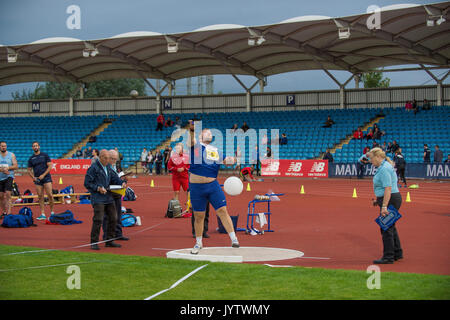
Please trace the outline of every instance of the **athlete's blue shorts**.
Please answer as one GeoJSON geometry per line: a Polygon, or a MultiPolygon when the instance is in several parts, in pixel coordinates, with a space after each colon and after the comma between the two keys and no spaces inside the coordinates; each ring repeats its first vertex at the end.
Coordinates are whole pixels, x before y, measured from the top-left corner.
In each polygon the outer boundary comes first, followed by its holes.
{"type": "Polygon", "coordinates": [[[227,205],[225,195],[217,180],[215,180],[209,183],[189,183],[190,199],[192,205],[193,211],[205,211],[208,200],[215,210],[227,205]]]}
{"type": "Polygon", "coordinates": [[[49,183],[53,182],[52,181],[51,175],[49,174],[47,174],[43,179],[38,181],[34,181],[34,183],[35,185],[44,186],[44,184],[49,183]]]}

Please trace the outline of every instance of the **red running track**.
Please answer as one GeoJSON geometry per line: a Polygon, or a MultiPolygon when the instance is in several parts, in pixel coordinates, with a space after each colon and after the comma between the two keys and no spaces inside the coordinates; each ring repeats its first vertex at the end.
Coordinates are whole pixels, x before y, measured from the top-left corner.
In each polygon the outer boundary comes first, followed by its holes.
{"type": "MultiPolygon", "coordinates": [[[[227,196],[228,208],[231,215],[239,215],[238,227],[245,229],[248,203],[257,194],[263,194],[271,190],[277,193],[285,193],[280,202],[272,202],[272,228],[276,232],[253,236],[241,232],[237,233],[241,246],[275,247],[298,250],[305,253],[303,258],[271,262],[275,264],[341,269],[366,270],[373,260],[382,257],[382,244],[379,228],[374,222],[379,210],[371,205],[373,194],[371,179],[358,180],[342,179],[278,179],[266,178],[264,182],[251,182],[251,191],[244,190],[240,196],[227,196]],[[355,187],[357,192],[357,198],[351,198],[355,187]],[[302,184],[306,194],[299,194],[302,184]]],[[[391,265],[381,265],[381,271],[405,272],[450,275],[450,182],[408,181],[419,184],[419,189],[401,189],[403,203],[400,212],[404,215],[397,225],[404,253],[404,259],[391,265]],[[411,196],[411,202],[405,202],[408,190],[411,196]]],[[[122,248],[106,248],[102,245],[99,253],[110,253],[164,257],[168,250],[193,247],[194,241],[191,234],[191,222],[189,218],[173,219],[163,218],[172,193],[170,176],[141,176],[129,181],[129,185],[134,189],[138,197],[137,201],[122,203],[140,217],[143,225],[124,229],[124,234],[130,237],[130,241],[121,241],[122,248]],[[150,183],[153,178],[155,187],[151,188],[150,183]]],[[[67,226],[46,225],[44,221],[36,221],[39,227],[20,229],[0,228],[0,244],[28,246],[50,249],[60,249],[92,252],[88,246],[73,249],[89,243],[92,214],[91,205],[56,205],[56,213],[70,209],[82,224],[67,226]]],[[[211,237],[204,240],[204,246],[228,246],[230,242],[228,235],[216,232],[217,218],[212,211],[209,228],[211,237]]],[[[54,188],[60,189],[68,185],[73,185],[77,193],[85,191],[83,184],[84,176],[62,176],[63,185],[55,184],[54,188]]],[[[15,177],[22,192],[28,188],[35,190],[29,177],[15,177]]],[[[34,217],[39,215],[39,207],[33,206],[34,217]]],[[[54,175],[53,180],[57,183],[60,177],[54,175]]],[[[226,177],[220,177],[219,180],[222,184],[226,177]]],[[[180,197],[184,205],[185,194],[180,197]]],[[[12,213],[17,213],[19,208],[15,207],[12,213]]]]}

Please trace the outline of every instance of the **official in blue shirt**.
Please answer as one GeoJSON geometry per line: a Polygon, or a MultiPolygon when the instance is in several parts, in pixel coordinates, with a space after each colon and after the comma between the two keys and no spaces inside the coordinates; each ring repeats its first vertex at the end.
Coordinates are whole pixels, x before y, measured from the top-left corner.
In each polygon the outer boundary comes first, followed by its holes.
{"type": "MultiPolygon", "coordinates": [[[[397,183],[397,176],[394,169],[394,164],[390,158],[386,156],[385,152],[380,148],[377,147],[370,150],[367,154],[371,163],[378,168],[373,178],[373,184],[374,192],[377,198],[376,202],[373,204],[381,207],[380,214],[384,216],[388,214],[387,206],[391,205],[399,211],[402,201],[401,194],[400,194],[397,183]]],[[[392,264],[393,262],[403,258],[403,250],[402,250],[398,233],[394,223],[390,228],[384,231],[380,228],[382,236],[383,246],[383,257],[380,259],[372,262],[376,264],[392,264]]]]}
{"type": "Polygon", "coordinates": [[[84,185],[91,194],[91,201],[94,211],[93,222],[91,232],[91,249],[95,250],[99,250],[98,244],[100,231],[105,214],[109,216],[108,219],[107,241],[105,245],[107,247],[121,247],[121,245],[116,243],[112,240],[115,236],[115,231],[117,220],[117,215],[114,200],[111,192],[109,189],[110,185],[122,185],[122,187],[126,187],[126,185],[113,170],[109,164],[109,152],[106,150],[101,150],[98,161],[95,161],[87,171],[85,178],[84,185]]]}
{"type": "Polygon", "coordinates": [[[189,179],[190,198],[195,218],[194,224],[196,240],[196,244],[191,251],[192,254],[197,254],[202,248],[202,243],[205,213],[206,207],[209,202],[212,205],[221,221],[232,242],[232,247],[239,247],[239,243],[234,230],[233,224],[226,207],[226,200],[225,195],[218,182],[217,177],[221,164],[233,165],[235,161],[235,157],[228,157],[224,159],[222,153],[216,148],[210,144],[212,141],[212,132],[208,129],[202,129],[198,142],[195,138],[195,126],[192,120],[190,126],[188,144],[191,150],[190,160],[189,179]]]}

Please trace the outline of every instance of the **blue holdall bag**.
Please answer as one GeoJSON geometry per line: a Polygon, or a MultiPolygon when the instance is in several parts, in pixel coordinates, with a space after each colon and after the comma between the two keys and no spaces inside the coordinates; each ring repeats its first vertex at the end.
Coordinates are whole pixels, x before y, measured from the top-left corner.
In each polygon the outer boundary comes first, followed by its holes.
{"type": "Polygon", "coordinates": [[[33,214],[31,209],[27,207],[24,207],[20,209],[19,214],[9,214],[4,217],[1,227],[11,228],[24,228],[32,226],[36,226],[33,222],[33,214]]]}
{"type": "Polygon", "coordinates": [[[51,224],[68,225],[75,224],[79,224],[83,222],[81,221],[75,220],[73,214],[70,210],[66,210],[65,212],[52,215],[48,218],[48,220],[51,224]]]}
{"type": "Polygon", "coordinates": [[[124,213],[126,214],[123,214],[121,219],[121,223],[123,227],[128,227],[135,226],[137,221],[137,218],[133,215],[129,213],[124,213]]]}

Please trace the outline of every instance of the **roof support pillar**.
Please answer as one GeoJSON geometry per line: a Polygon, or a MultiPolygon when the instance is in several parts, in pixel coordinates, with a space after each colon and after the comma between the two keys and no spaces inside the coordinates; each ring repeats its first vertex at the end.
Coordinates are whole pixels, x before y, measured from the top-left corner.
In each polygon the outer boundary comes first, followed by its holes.
{"type": "Polygon", "coordinates": [[[433,78],[436,82],[437,83],[436,90],[436,104],[437,106],[441,106],[443,104],[442,95],[442,84],[445,79],[450,75],[450,70],[440,79],[437,77],[422,64],[419,64],[422,69],[429,74],[431,78],[433,78]]]}
{"type": "Polygon", "coordinates": [[[161,113],[161,94],[166,88],[169,84],[172,85],[168,82],[166,82],[166,84],[161,88],[163,89],[158,90],[145,78],[143,78],[143,79],[148,86],[153,90],[156,96],[156,113],[159,114],[161,113]]]}
{"type": "Polygon", "coordinates": [[[348,83],[355,77],[355,74],[352,74],[343,84],[334,77],[327,69],[323,68],[323,70],[339,87],[339,92],[340,108],[342,109],[346,109],[346,99],[345,88],[348,83]]]}
{"type": "Polygon", "coordinates": [[[246,110],[247,112],[251,112],[252,106],[252,98],[251,93],[252,89],[262,80],[258,79],[256,80],[251,87],[248,88],[234,73],[231,73],[231,74],[236,81],[241,85],[246,92],[246,110]]]}

